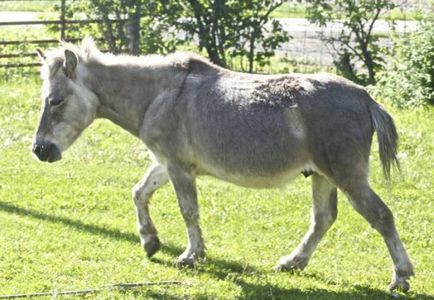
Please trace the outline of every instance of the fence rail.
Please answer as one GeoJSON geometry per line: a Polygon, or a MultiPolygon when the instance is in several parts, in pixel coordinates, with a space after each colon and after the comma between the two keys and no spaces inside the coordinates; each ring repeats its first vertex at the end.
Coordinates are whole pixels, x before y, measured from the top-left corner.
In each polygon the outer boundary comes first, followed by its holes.
{"type": "MultiPolygon", "coordinates": [[[[0,28],[5,27],[12,26],[27,26],[44,25],[42,26],[51,25],[59,25],[61,29],[59,39],[39,39],[17,40],[0,40],[0,46],[19,46],[25,44],[32,44],[39,45],[44,44],[57,43],[61,39],[65,37],[65,31],[67,24],[71,22],[65,19],[65,4],[66,0],[51,0],[48,2],[55,4],[60,4],[60,12],[59,19],[51,20],[38,20],[24,21],[20,20],[16,21],[4,21],[0,22],[0,28]]],[[[6,63],[1,63],[0,68],[14,68],[29,67],[38,66],[41,64],[38,62],[10,62],[6,63]]],[[[25,52],[21,52],[19,53],[0,53],[0,59],[6,59],[28,57],[33,57],[37,55],[35,53],[25,52]]],[[[5,2],[15,3],[19,1],[6,1],[5,2]]],[[[31,2],[35,2],[32,0],[28,1],[31,2]]],[[[23,30],[27,29],[24,27],[23,30]]]]}
{"type": "MultiPolygon", "coordinates": [[[[81,24],[98,23],[102,23],[103,21],[104,20],[96,19],[87,19],[85,20],[48,20],[26,21],[18,21],[4,22],[0,22],[0,26],[7,26],[28,25],[55,25],[55,24],[59,25],[66,24],[64,25],[73,24],[81,24]]],[[[118,22],[125,22],[128,20],[124,19],[110,19],[107,21],[113,23],[118,22]]]]}
{"type": "MultiPolygon", "coordinates": [[[[59,39],[42,39],[38,40],[18,40],[4,41],[0,41],[0,45],[17,45],[25,43],[32,44],[41,44],[58,43],[59,41],[59,39]]],[[[75,42],[81,40],[80,38],[66,38],[65,41],[71,42],[75,42]]],[[[3,55],[8,55],[6,54],[0,54],[0,57],[3,57],[3,55]]]]}
{"type": "MultiPolygon", "coordinates": [[[[59,32],[59,38],[48,38],[17,40],[0,40],[0,46],[17,46],[27,44],[39,45],[48,44],[55,44],[62,40],[69,42],[76,42],[81,40],[81,38],[68,38],[67,35],[69,25],[86,24],[99,24],[103,22],[117,23],[118,22],[127,22],[129,19],[111,19],[107,20],[97,19],[85,19],[75,20],[67,19],[65,15],[66,9],[66,0],[50,0],[48,1],[38,1],[42,2],[56,3],[60,5],[59,15],[57,19],[49,20],[29,20],[25,21],[21,20],[13,21],[0,21],[0,28],[15,26],[23,26],[23,28],[17,30],[26,30],[27,26],[35,26],[40,25],[44,26],[51,25],[57,25],[60,27],[59,32]]],[[[39,62],[9,62],[7,63],[0,63],[0,68],[14,68],[27,67],[40,66],[39,62]]],[[[15,53],[0,53],[0,59],[11,59],[25,57],[35,57],[36,53],[25,52],[15,53]]],[[[21,0],[21,2],[31,2],[37,0],[21,0]]],[[[7,0],[5,2],[19,2],[17,1],[7,0]]],[[[104,39],[98,38],[99,42],[104,39]]]]}

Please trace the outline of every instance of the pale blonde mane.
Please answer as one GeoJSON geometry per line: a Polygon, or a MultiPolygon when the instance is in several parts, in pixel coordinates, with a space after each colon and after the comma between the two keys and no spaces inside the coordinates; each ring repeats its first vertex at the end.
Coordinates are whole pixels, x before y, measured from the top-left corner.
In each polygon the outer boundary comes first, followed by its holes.
{"type": "Polygon", "coordinates": [[[59,70],[62,65],[64,61],[64,53],[66,49],[74,52],[77,56],[79,61],[86,62],[96,58],[102,54],[97,48],[93,39],[89,37],[85,37],[82,41],[80,46],[77,46],[71,43],[64,41],[60,41],[61,46],[50,50],[46,51],[45,55],[46,59],[45,58],[46,63],[41,70],[41,75],[55,74],[59,70]]]}
{"type": "Polygon", "coordinates": [[[79,62],[87,63],[96,62],[105,65],[133,65],[139,67],[152,68],[169,67],[177,69],[181,69],[190,70],[194,69],[201,70],[207,69],[216,71],[222,69],[215,65],[205,58],[197,54],[189,52],[178,52],[166,55],[165,56],[156,54],[140,56],[134,56],[122,54],[102,53],[97,47],[94,40],[89,37],[85,37],[79,46],[65,41],[61,41],[61,46],[46,52],[46,59],[49,73],[54,74],[62,66],[64,59],[64,53],[65,49],[72,51],[77,55],[79,62]]]}

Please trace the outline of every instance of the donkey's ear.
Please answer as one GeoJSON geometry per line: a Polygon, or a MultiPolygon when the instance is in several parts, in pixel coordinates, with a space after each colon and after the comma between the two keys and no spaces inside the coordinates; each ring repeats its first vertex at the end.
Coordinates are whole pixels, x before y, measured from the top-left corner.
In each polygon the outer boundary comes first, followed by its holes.
{"type": "Polygon", "coordinates": [[[36,50],[38,56],[42,62],[45,62],[46,61],[46,57],[42,50],[38,48],[36,50]]]}
{"type": "Polygon", "coordinates": [[[63,71],[67,77],[72,78],[74,77],[75,70],[77,66],[78,62],[78,58],[76,54],[72,51],[67,49],[65,49],[64,53],[65,57],[63,67],[63,71]]]}

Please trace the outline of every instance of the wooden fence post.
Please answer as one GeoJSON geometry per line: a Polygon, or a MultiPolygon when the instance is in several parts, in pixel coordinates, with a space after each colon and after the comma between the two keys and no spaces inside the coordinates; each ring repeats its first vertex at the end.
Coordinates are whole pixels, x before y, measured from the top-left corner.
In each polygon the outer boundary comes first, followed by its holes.
{"type": "Polygon", "coordinates": [[[60,11],[61,9],[60,19],[61,23],[60,34],[60,39],[63,40],[65,39],[66,31],[66,23],[65,19],[66,7],[66,0],[61,0],[61,4],[60,11]]]}

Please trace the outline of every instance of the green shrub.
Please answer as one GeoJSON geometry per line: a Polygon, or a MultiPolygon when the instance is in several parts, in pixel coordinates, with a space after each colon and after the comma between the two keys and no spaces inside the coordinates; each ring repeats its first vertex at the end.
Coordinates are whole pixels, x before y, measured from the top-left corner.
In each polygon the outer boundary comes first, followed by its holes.
{"type": "Polygon", "coordinates": [[[396,45],[392,55],[389,68],[380,74],[376,86],[372,88],[374,96],[391,102],[398,107],[413,107],[434,104],[434,20],[426,20],[421,23],[418,31],[396,41],[396,45]]]}

